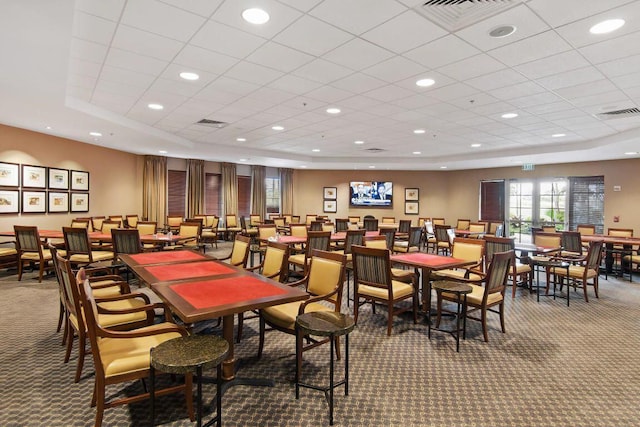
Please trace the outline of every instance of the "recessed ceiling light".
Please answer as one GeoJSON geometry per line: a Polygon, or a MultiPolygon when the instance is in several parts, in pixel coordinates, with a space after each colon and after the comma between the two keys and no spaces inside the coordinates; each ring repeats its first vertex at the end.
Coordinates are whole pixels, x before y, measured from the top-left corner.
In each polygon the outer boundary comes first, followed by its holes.
{"type": "Polygon", "coordinates": [[[270,17],[268,13],[262,9],[256,8],[251,8],[243,11],[242,16],[244,20],[252,24],[260,25],[265,23],[269,21],[270,17]]]}
{"type": "Polygon", "coordinates": [[[245,158],[241,158],[242,159],[238,159],[240,160],[238,161],[245,162],[249,159],[245,158]]]}
{"type": "Polygon", "coordinates": [[[312,152],[320,152],[320,149],[312,149],[312,152]]]}
{"type": "Polygon", "coordinates": [[[441,166],[440,169],[447,169],[447,166],[441,166]]]}
{"type": "Polygon", "coordinates": [[[51,130],[53,128],[50,126],[46,126],[47,131],[48,130],[51,130]]]}
{"type": "Polygon", "coordinates": [[[628,155],[636,155],[639,153],[636,151],[628,151],[630,152],[626,152],[623,154],[628,155]]]}
{"type": "Polygon", "coordinates": [[[338,108],[332,107],[326,110],[327,113],[332,114],[338,114],[342,111],[338,108]]]}
{"type": "Polygon", "coordinates": [[[377,168],[375,167],[377,166],[372,165],[367,166],[371,169],[377,168]]]}
{"type": "Polygon", "coordinates": [[[277,126],[273,126],[272,129],[278,131],[284,130],[284,127],[279,125],[275,125],[277,126]]]}
{"type": "Polygon", "coordinates": [[[101,137],[102,135],[102,133],[93,131],[88,133],[90,134],[89,135],[96,137],[101,137]]]}
{"type": "Polygon", "coordinates": [[[479,143],[476,143],[469,145],[473,148],[478,148],[482,146],[483,145],[479,143]]]}
{"type": "Polygon", "coordinates": [[[625,20],[621,19],[610,19],[601,22],[591,27],[589,31],[593,34],[604,34],[612,32],[620,28],[625,24],[625,20]]]}
{"type": "Polygon", "coordinates": [[[415,134],[424,134],[426,131],[423,129],[417,129],[412,132],[415,134]]]}
{"type": "Polygon", "coordinates": [[[191,72],[181,72],[179,75],[182,79],[192,81],[198,80],[199,79],[199,75],[195,73],[191,72]]]}
{"type": "Polygon", "coordinates": [[[432,86],[435,82],[434,80],[429,78],[424,78],[426,79],[421,79],[417,81],[416,80],[416,85],[420,87],[427,87],[432,86]]]}
{"type": "Polygon", "coordinates": [[[516,113],[506,113],[501,116],[501,117],[506,119],[510,119],[513,118],[518,117],[518,114],[516,113]]]}
{"type": "Polygon", "coordinates": [[[246,142],[246,138],[236,138],[236,141],[241,142],[246,142]]]}
{"type": "Polygon", "coordinates": [[[354,144],[360,145],[364,144],[364,141],[358,140],[353,142],[355,143],[354,144]]]}
{"type": "Polygon", "coordinates": [[[422,153],[419,151],[414,151],[413,153],[414,155],[418,155],[422,153]]]}
{"type": "Polygon", "coordinates": [[[159,150],[159,153],[162,154],[166,154],[169,152],[165,150],[159,150]]]}
{"type": "Polygon", "coordinates": [[[516,31],[516,27],[512,25],[502,25],[492,29],[489,33],[490,37],[495,38],[500,38],[507,37],[511,35],[516,31]]]}
{"type": "Polygon", "coordinates": [[[148,108],[154,110],[163,110],[163,105],[155,103],[150,103],[149,105],[148,103],[148,108]]]}
{"type": "Polygon", "coordinates": [[[307,166],[306,165],[302,165],[299,167],[303,168],[307,168],[307,166]]]}
{"type": "Polygon", "coordinates": [[[566,136],[566,134],[562,133],[558,133],[550,135],[554,138],[558,138],[566,136]]]}

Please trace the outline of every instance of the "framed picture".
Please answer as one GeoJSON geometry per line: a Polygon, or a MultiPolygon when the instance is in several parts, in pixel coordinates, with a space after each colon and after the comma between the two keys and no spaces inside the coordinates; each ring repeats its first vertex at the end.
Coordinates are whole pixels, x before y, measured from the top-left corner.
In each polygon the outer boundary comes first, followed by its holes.
{"type": "Polygon", "coordinates": [[[71,193],[71,197],[70,210],[72,212],[89,212],[89,193],[71,193]]]}
{"type": "Polygon", "coordinates": [[[63,192],[49,192],[49,207],[48,212],[69,212],[69,193],[63,192]]]}
{"type": "Polygon", "coordinates": [[[22,191],[22,213],[46,213],[46,191],[22,191]]]}
{"type": "Polygon", "coordinates": [[[80,171],[76,171],[72,170],[71,173],[71,190],[84,191],[89,191],[89,172],[80,171]]]}
{"type": "Polygon", "coordinates": [[[22,187],[35,188],[46,188],[46,167],[38,166],[26,165],[22,165],[22,187]]]}
{"type": "Polygon", "coordinates": [[[6,213],[10,214],[15,213],[19,213],[19,190],[0,190],[0,213],[6,213]]]}
{"type": "Polygon", "coordinates": [[[19,187],[19,165],[12,163],[0,162],[0,186],[9,187],[19,187]]]}
{"type": "Polygon", "coordinates": [[[405,201],[405,214],[410,215],[418,215],[419,213],[419,202],[413,201],[405,201]]]}
{"type": "Polygon", "coordinates": [[[405,188],[405,201],[418,201],[419,199],[419,189],[417,188],[405,188]]]}
{"type": "Polygon", "coordinates": [[[334,200],[324,200],[323,211],[323,212],[328,213],[333,213],[337,212],[337,202],[334,200]]]}
{"type": "Polygon", "coordinates": [[[323,190],[324,199],[327,200],[336,200],[337,198],[337,188],[335,187],[324,187],[323,190]]]}
{"type": "Polygon", "coordinates": [[[48,185],[50,189],[69,190],[69,172],[67,169],[63,169],[49,168],[48,181],[48,185]]]}

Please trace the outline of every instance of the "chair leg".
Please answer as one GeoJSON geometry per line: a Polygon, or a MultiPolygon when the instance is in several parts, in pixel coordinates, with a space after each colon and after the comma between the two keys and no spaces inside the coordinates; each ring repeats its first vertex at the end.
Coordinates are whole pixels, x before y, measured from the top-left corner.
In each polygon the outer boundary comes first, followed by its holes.
{"type": "Polygon", "coordinates": [[[68,331],[66,351],[65,354],[64,363],[68,363],[70,356],[73,343],[75,336],[75,332],[72,326],[71,325],[69,320],[67,320],[67,325],[68,331]]]}
{"type": "Polygon", "coordinates": [[[243,327],[243,323],[244,317],[243,313],[238,313],[238,326],[236,339],[236,343],[240,343],[242,337],[243,327]]]}
{"type": "Polygon", "coordinates": [[[500,323],[501,325],[502,333],[506,333],[504,318],[504,301],[500,304],[499,309],[500,323]]]}
{"type": "Polygon", "coordinates": [[[18,265],[18,281],[21,281],[22,276],[23,272],[23,261],[21,260],[19,260],[18,265]]]}
{"type": "Polygon", "coordinates": [[[354,290],[354,322],[357,326],[359,310],[360,303],[359,305],[359,296],[355,288],[354,290]]]}
{"type": "Polygon", "coordinates": [[[486,342],[488,342],[487,324],[486,321],[487,315],[487,311],[486,307],[483,307],[481,311],[481,319],[483,334],[485,343],[486,342]]]}
{"type": "Polygon", "coordinates": [[[67,318],[67,316],[65,313],[64,326],[63,336],[62,340],[61,345],[64,346],[69,338],[69,326],[67,318]]]}
{"type": "Polygon", "coordinates": [[[259,339],[258,358],[261,358],[263,350],[264,344],[265,327],[266,327],[264,319],[260,315],[259,339]]]}
{"type": "Polygon", "coordinates": [[[417,289],[414,288],[413,303],[413,318],[414,324],[417,324],[418,320],[417,315],[419,303],[418,304],[419,299],[417,289]]]}
{"type": "Polygon", "coordinates": [[[46,263],[46,261],[42,260],[39,263],[39,283],[43,282],[42,281],[43,276],[46,263]]]}
{"type": "Polygon", "coordinates": [[[517,286],[517,275],[512,275],[512,299],[515,299],[517,286]]]}
{"type": "Polygon", "coordinates": [[[191,422],[195,421],[195,417],[193,401],[193,374],[188,372],[185,376],[185,398],[187,409],[188,414],[191,422]]]}
{"type": "Polygon", "coordinates": [[[79,343],[78,358],[76,371],[74,383],[78,383],[82,373],[84,363],[85,355],[85,337],[83,333],[79,333],[79,343]]]}
{"type": "MultiPolygon", "coordinates": [[[[441,319],[442,309],[442,296],[440,292],[437,292],[437,307],[436,318],[435,329],[439,328],[441,319]]],[[[427,307],[427,311],[431,308],[427,307]]]]}
{"type": "Polygon", "coordinates": [[[335,337],[335,346],[336,360],[340,360],[341,358],[340,344],[339,337],[335,337]]]}
{"type": "Polygon", "coordinates": [[[387,331],[387,336],[391,336],[392,329],[393,325],[393,303],[390,301],[387,308],[388,312],[387,331]]]}
{"type": "MultiPolygon", "coordinates": [[[[587,286],[588,288],[586,279],[585,278],[582,282],[582,285],[584,294],[585,302],[589,303],[588,299],[587,286]]],[[[569,292],[569,286],[567,289],[567,292],[569,292]]]]}
{"type": "Polygon", "coordinates": [[[56,332],[59,333],[61,329],[64,318],[64,306],[61,300],[60,299],[59,306],[59,315],[56,332]]]}
{"type": "Polygon", "coordinates": [[[95,427],[101,427],[102,423],[105,406],[105,386],[104,382],[97,378],[96,381],[95,397],[96,401],[96,412],[95,427]]]}

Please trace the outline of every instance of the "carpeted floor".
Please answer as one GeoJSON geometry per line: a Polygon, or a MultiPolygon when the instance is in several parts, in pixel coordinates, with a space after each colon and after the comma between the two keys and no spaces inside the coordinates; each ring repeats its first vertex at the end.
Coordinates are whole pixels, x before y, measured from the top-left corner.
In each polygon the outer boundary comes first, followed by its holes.
{"type": "MultiPolygon", "coordinates": [[[[386,314],[380,308],[374,315],[367,306],[361,310],[359,326],[350,336],[351,380],[349,397],[339,389],[336,394],[335,425],[351,426],[640,426],[640,374],[635,365],[640,356],[640,283],[601,278],[600,297],[586,304],[579,294],[572,295],[570,308],[565,301],[544,297],[537,303],[534,295],[520,288],[514,301],[509,296],[506,305],[506,334],[500,334],[497,316],[490,316],[489,342],[484,344],[479,323],[468,321],[468,339],[461,343],[461,353],[455,353],[455,341],[450,335],[436,332],[428,341],[426,323],[412,324],[409,314],[396,320],[391,338],[386,336],[386,314]]],[[[88,355],[81,383],[73,384],[77,349],[68,364],[63,364],[64,350],[55,328],[58,306],[58,291],[54,278],[39,284],[30,273],[19,283],[12,272],[0,272],[0,426],[92,426],[96,412],[89,406],[93,383],[93,364],[88,355]]],[[[275,379],[274,388],[233,387],[223,397],[223,424],[227,426],[328,426],[328,406],[321,392],[302,388],[300,400],[294,396],[294,338],[279,332],[268,332],[263,358],[257,361],[257,320],[245,321],[244,340],[235,348],[238,356],[247,358],[239,375],[275,379]]],[[[148,425],[148,402],[105,410],[104,426],[148,425]]],[[[303,373],[305,380],[323,385],[328,381],[328,345],[307,352],[303,373]]],[[[169,426],[192,426],[186,415],[182,396],[162,397],[157,423],[169,426]]],[[[132,393],[142,385],[133,383],[129,386],[108,388],[108,393],[132,393]]],[[[214,386],[206,385],[205,396],[213,397],[214,386]]],[[[228,244],[221,244],[219,252],[229,252],[228,244]]]]}

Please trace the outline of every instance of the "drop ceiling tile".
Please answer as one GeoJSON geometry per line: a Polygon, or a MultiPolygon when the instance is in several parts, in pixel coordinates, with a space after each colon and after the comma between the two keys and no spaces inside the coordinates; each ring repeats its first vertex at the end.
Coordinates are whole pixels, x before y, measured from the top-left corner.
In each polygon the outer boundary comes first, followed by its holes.
{"type": "Polygon", "coordinates": [[[463,81],[486,74],[495,72],[505,68],[503,64],[491,57],[485,54],[480,54],[443,67],[438,68],[438,72],[456,79],[460,81],[463,81]]]}
{"type": "Polygon", "coordinates": [[[93,62],[80,60],[82,59],[71,58],[69,61],[68,71],[73,74],[78,75],[86,76],[94,78],[98,78],[100,74],[102,68],[101,64],[93,62]]]}
{"type": "Polygon", "coordinates": [[[640,52],[640,31],[612,39],[594,44],[578,49],[580,53],[584,55],[586,59],[595,64],[599,64],[639,54],[640,52]]]}
{"type": "Polygon", "coordinates": [[[307,12],[323,0],[278,0],[282,3],[299,10],[303,12],[307,12]]]}
{"type": "Polygon", "coordinates": [[[607,77],[611,78],[617,76],[640,71],[640,54],[622,58],[612,61],[607,62],[597,65],[597,68],[604,73],[607,77]]]}
{"type": "Polygon", "coordinates": [[[266,39],[244,32],[232,27],[213,21],[209,20],[195,35],[191,40],[190,44],[230,56],[236,58],[242,59],[249,55],[265,43],[266,39]],[[233,40],[232,44],[227,41],[233,40]]]}
{"type": "Polygon", "coordinates": [[[557,90],[563,88],[591,82],[596,82],[603,79],[602,73],[596,68],[592,66],[588,66],[583,68],[557,74],[536,80],[538,83],[547,88],[553,90],[557,90]]]}
{"type": "Polygon", "coordinates": [[[290,92],[282,90],[275,89],[270,87],[261,87],[247,96],[250,98],[255,99],[263,101],[270,102],[274,104],[279,104],[290,100],[296,97],[296,95],[290,92]]]}
{"type": "Polygon", "coordinates": [[[252,0],[234,0],[232,1],[225,1],[212,17],[212,20],[231,26],[242,31],[268,39],[273,37],[291,24],[303,14],[300,11],[273,0],[260,0],[259,7],[268,13],[270,17],[269,21],[264,24],[260,25],[251,24],[242,18],[242,12],[246,9],[256,6],[256,2],[252,0]]]}
{"type": "Polygon", "coordinates": [[[285,91],[290,92],[294,94],[301,95],[306,93],[321,86],[321,83],[299,77],[288,74],[275,81],[270,83],[268,86],[272,88],[285,91]]]}
{"type": "Polygon", "coordinates": [[[563,52],[571,50],[571,46],[553,31],[548,31],[490,51],[489,55],[509,66],[514,66],[548,57],[563,52]]]}
{"type": "Polygon", "coordinates": [[[446,101],[458,99],[462,97],[469,97],[471,98],[480,91],[470,86],[463,83],[455,83],[450,85],[430,91],[428,94],[429,96],[437,99],[442,101],[446,101]]]}
{"type": "Polygon", "coordinates": [[[155,0],[138,0],[127,2],[121,21],[124,24],[157,34],[161,34],[169,38],[184,42],[188,41],[206,20],[202,17],[197,15],[155,0]],[[150,19],[149,10],[153,10],[153,19],[150,19]]]}
{"type": "Polygon", "coordinates": [[[290,72],[311,61],[316,58],[312,56],[273,42],[267,42],[262,46],[247,57],[246,60],[254,63],[284,72],[290,72]]]}
{"type": "Polygon", "coordinates": [[[579,108],[583,108],[596,106],[605,107],[628,103],[629,99],[625,93],[618,90],[594,95],[584,96],[571,99],[571,102],[579,108]]]}
{"type": "MultiPolygon", "coordinates": [[[[329,103],[338,103],[340,100],[348,98],[352,96],[352,93],[330,86],[323,86],[306,94],[307,97],[321,101],[329,103]]],[[[325,106],[329,108],[329,105],[325,106]]]]}
{"type": "Polygon", "coordinates": [[[357,96],[352,96],[348,98],[341,101],[341,105],[347,108],[354,110],[368,110],[372,107],[379,104],[379,101],[369,97],[361,95],[355,95],[357,96]]]}
{"type": "Polygon", "coordinates": [[[98,63],[103,63],[106,57],[108,51],[108,47],[104,45],[75,38],[72,38],[69,55],[70,58],[77,58],[86,61],[90,61],[98,63]]]}
{"type": "Polygon", "coordinates": [[[617,89],[615,85],[608,80],[601,80],[599,81],[591,82],[563,88],[556,90],[556,93],[560,96],[568,99],[572,99],[583,96],[595,95],[598,94],[613,91],[617,89]]]}
{"type": "Polygon", "coordinates": [[[169,4],[173,6],[204,17],[209,18],[214,11],[219,7],[223,0],[191,0],[187,1],[181,0],[161,0],[165,3],[169,4]]]}
{"type": "Polygon", "coordinates": [[[393,52],[399,54],[418,47],[431,41],[447,35],[447,32],[434,24],[421,15],[412,10],[408,10],[388,21],[372,29],[361,35],[362,38],[393,52]]]}
{"type": "Polygon", "coordinates": [[[527,81],[528,82],[519,83],[515,85],[509,86],[504,87],[496,89],[490,91],[490,94],[501,100],[509,100],[533,95],[538,94],[545,91],[543,87],[533,82],[527,81]]]}
{"type": "Polygon", "coordinates": [[[277,35],[273,40],[284,45],[315,56],[319,56],[343,44],[354,37],[350,34],[312,17],[305,15],[277,35]],[[322,34],[322,37],[318,37],[317,34],[322,34]]]}
{"type": "Polygon", "coordinates": [[[317,59],[295,70],[292,74],[303,78],[324,83],[329,83],[347,76],[353,73],[353,71],[349,69],[328,61],[321,59],[317,59]]]}
{"type": "Polygon", "coordinates": [[[72,86],[90,90],[92,93],[98,81],[97,78],[83,75],[71,74],[68,77],[68,83],[72,86]]]}
{"type": "Polygon", "coordinates": [[[383,87],[370,91],[365,94],[367,96],[375,99],[379,101],[388,102],[394,101],[400,99],[411,96],[415,93],[409,90],[393,85],[388,85],[383,87]]]}
{"type": "Polygon", "coordinates": [[[591,65],[584,57],[575,51],[569,51],[538,60],[515,66],[514,69],[531,79],[538,79],[586,67],[591,65]]]}
{"type": "Polygon", "coordinates": [[[201,70],[213,74],[219,75],[225,72],[238,62],[236,58],[199,47],[191,45],[186,45],[175,59],[173,63],[186,67],[183,71],[190,71],[201,70]]]}
{"type": "Polygon", "coordinates": [[[162,92],[189,97],[193,96],[201,90],[202,86],[198,85],[199,86],[188,84],[191,82],[182,82],[172,79],[159,78],[151,85],[150,90],[153,91],[162,92]]]}
{"type": "Polygon", "coordinates": [[[325,54],[323,58],[354,70],[361,70],[388,59],[394,55],[391,52],[362,39],[358,38],[353,39],[325,54]]]}
{"type": "Polygon", "coordinates": [[[514,99],[510,99],[509,103],[516,107],[526,109],[530,112],[530,109],[540,105],[551,105],[561,100],[561,98],[555,94],[551,92],[542,92],[533,95],[520,97],[514,99]]]}
{"type": "Polygon", "coordinates": [[[560,101],[545,103],[533,106],[526,106],[527,111],[531,114],[538,114],[569,110],[575,108],[574,106],[567,101],[564,100],[560,101]]]}
{"type": "Polygon", "coordinates": [[[76,11],[74,15],[72,34],[75,37],[84,40],[109,46],[117,25],[115,22],[82,12],[76,11]]]}
{"type": "Polygon", "coordinates": [[[94,83],[89,87],[84,87],[76,85],[71,81],[73,76],[69,76],[69,82],[67,85],[65,95],[69,97],[82,100],[89,103],[93,90],[94,83]]]}
{"type": "Polygon", "coordinates": [[[383,62],[363,70],[363,72],[367,74],[387,82],[391,83],[406,79],[420,73],[427,72],[424,67],[402,57],[397,56],[383,62]]]}
{"type": "MultiPolygon", "coordinates": [[[[432,97],[427,96],[420,94],[414,94],[414,95],[397,100],[391,103],[404,109],[415,109],[424,107],[432,105],[439,102],[438,100],[432,97]]],[[[394,114],[393,117],[397,116],[399,114],[394,114]]]]}
{"type": "Polygon", "coordinates": [[[156,78],[154,75],[137,72],[116,67],[106,66],[102,69],[100,80],[102,82],[109,82],[137,88],[141,90],[146,90],[153,82],[156,78]]]}
{"type": "Polygon", "coordinates": [[[193,67],[187,67],[174,63],[172,63],[167,67],[159,77],[166,80],[174,82],[175,85],[178,86],[178,90],[186,92],[192,90],[188,88],[195,88],[199,90],[207,85],[214,80],[219,77],[219,75],[200,70],[193,67]],[[191,81],[185,80],[180,77],[180,73],[185,71],[196,72],[199,76],[199,80],[191,81]]]}
{"type": "Polygon", "coordinates": [[[126,0],[114,0],[109,2],[99,1],[81,1],[75,2],[75,9],[89,14],[113,21],[118,21],[123,9],[126,0]]]}
{"type": "Polygon", "coordinates": [[[406,57],[429,68],[434,69],[474,56],[480,53],[478,49],[469,44],[458,37],[453,35],[449,35],[402,54],[406,57]]]}
{"type": "Polygon", "coordinates": [[[105,65],[124,69],[135,72],[154,75],[158,75],[165,69],[168,64],[168,62],[146,56],[140,55],[127,51],[115,48],[111,48],[106,58],[105,65]]]}
{"type": "Polygon", "coordinates": [[[165,61],[171,61],[182,48],[184,43],[148,32],[124,25],[120,25],[113,38],[111,46],[131,52],[156,58],[165,61]]]}
{"type": "Polygon", "coordinates": [[[326,0],[309,12],[312,15],[339,28],[343,29],[357,35],[377,26],[406,10],[407,8],[395,2],[379,2],[367,0],[352,0],[348,1],[338,0],[326,0]]]}
{"type": "Polygon", "coordinates": [[[449,103],[463,109],[475,107],[495,103],[499,101],[498,99],[494,97],[487,93],[479,92],[469,96],[464,96],[456,99],[448,100],[449,103]]]}
{"type": "Polygon", "coordinates": [[[241,61],[226,72],[224,75],[231,78],[260,85],[265,85],[283,76],[283,73],[279,71],[259,65],[250,63],[245,61],[241,61]]]}
{"type": "Polygon", "coordinates": [[[479,90],[488,91],[502,87],[516,84],[528,80],[523,75],[511,69],[503,69],[482,76],[466,80],[467,84],[479,90]]]}
{"type": "Polygon", "coordinates": [[[373,77],[360,73],[356,73],[331,83],[332,86],[354,93],[364,93],[387,85],[387,83],[373,77]]]}
{"type": "Polygon", "coordinates": [[[556,0],[530,0],[528,5],[532,10],[553,27],[557,27],[611,9],[628,2],[628,0],[589,1],[577,0],[564,0],[560,2],[556,0]]]}

